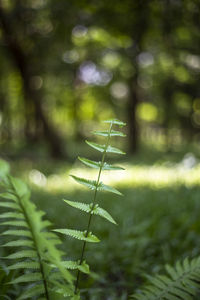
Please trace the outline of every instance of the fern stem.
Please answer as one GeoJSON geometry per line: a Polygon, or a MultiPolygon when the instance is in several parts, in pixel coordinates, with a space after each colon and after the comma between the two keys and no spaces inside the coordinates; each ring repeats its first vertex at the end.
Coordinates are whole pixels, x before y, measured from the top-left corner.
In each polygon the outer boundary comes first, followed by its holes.
{"type": "MultiPolygon", "coordinates": [[[[103,152],[102,158],[101,162],[97,179],[96,186],[94,193],[93,201],[92,203],[92,207],[90,211],[87,228],[85,237],[86,236],[87,238],[88,236],[91,224],[92,216],[92,212],[95,206],[97,193],[98,189],[98,187],[100,180],[101,174],[105,159],[107,149],[109,145],[111,129],[112,129],[112,124],[111,122],[110,126],[106,143],[105,148],[103,152]]],[[[82,249],[81,256],[79,264],[80,265],[82,264],[84,257],[84,255],[86,247],[86,241],[84,241],[82,249]]],[[[78,270],[77,275],[75,286],[74,294],[75,293],[76,295],[77,291],[80,277],[80,270],[78,270]]]]}
{"type": "Polygon", "coordinates": [[[22,204],[20,200],[20,197],[17,192],[11,181],[9,179],[10,185],[11,183],[12,188],[14,191],[24,215],[27,223],[28,223],[31,233],[33,241],[37,254],[40,267],[40,272],[41,270],[43,285],[44,283],[45,296],[47,300],[50,300],[47,284],[46,277],[45,279],[45,274],[43,266],[42,261],[40,254],[38,250],[37,244],[34,232],[32,228],[32,226],[27,213],[22,204]]]}

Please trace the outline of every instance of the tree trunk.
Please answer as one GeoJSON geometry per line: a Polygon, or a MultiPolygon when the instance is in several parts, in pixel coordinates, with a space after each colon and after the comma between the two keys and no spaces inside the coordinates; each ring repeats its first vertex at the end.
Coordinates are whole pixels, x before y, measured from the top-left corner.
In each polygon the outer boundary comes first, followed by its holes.
{"type": "Polygon", "coordinates": [[[129,85],[130,87],[130,95],[127,107],[128,108],[127,112],[128,120],[128,128],[129,146],[129,152],[132,154],[136,152],[138,148],[138,127],[136,117],[136,109],[139,101],[138,94],[137,74],[137,72],[133,78],[132,77],[129,85]]]}
{"type": "MultiPolygon", "coordinates": [[[[44,137],[49,145],[51,153],[53,157],[58,158],[65,157],[64,150],[62,146],[62,142],[60,137],[52,126],[47,118],[44,110],[42,104],[42,92],[37,90],[37,91],[32,89],[30,83],[32,77],[36,75],[31,71],[29,66],[33,65],[32,64],[32,59],[26,55],[21,46],[18,42],[16,37],[12,34],[16,31],[11,27],[5,14],[3,10],[2,4],[0,0],[0,19],[2,27],[3,33],[7,48],[13,58],[14,61],[22,76],[24,93],[25,106],[33,105],[35,112],[39,118],[43,129],[44,137]]],[[[26,117],[28,123],[30,118],[29,113],[29,109],[25,109],[25,113],[28,113],[26,117]]],[[[31,125],[27,123],[27,128],[29,131],[28,127],[31,125]]]]}

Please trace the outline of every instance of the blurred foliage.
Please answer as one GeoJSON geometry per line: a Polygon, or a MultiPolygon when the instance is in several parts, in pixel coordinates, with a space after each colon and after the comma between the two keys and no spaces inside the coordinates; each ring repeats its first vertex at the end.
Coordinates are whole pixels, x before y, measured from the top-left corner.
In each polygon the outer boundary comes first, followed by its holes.
{"type": "Polygon", "coordinates": [[[145,137],[146,142],[151,142],[152,136],[162,136],[166,150],[171,150],[174,131],[180,142],[185,140],[199,142],[200,114],[199,104],[200,94],[199,83],[200,61],[199,50],[200,3],[195,0],[129,1],[85,1],[79,0],[71,1],[33,0],[21,1],[0,0],[0,6],[0,81],[0,124],[1,146],[6,154],[7,145],[12,145],[13,149],[22,149],[29,144],[41,145],[45,150],[47,145],[52,155],[60,157],[67,153],[70,157],[70,143],[88,135],[88,128],[93,128],[99,120],[117,116],[128,122],[128,149],[133,153],[138,147],[138,143],[145,137]],[[63,146],[63,139],[67,142],[63,146]]]}

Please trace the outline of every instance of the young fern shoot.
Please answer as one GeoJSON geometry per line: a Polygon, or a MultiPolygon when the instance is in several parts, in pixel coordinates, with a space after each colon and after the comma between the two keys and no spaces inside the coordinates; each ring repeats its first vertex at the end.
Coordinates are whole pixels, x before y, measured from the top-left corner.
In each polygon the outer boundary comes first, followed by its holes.
{"type": "Polygon", "coordinates": [[[79,293],[78,292],[78,288],[80,276],[80,272],[85,272],[85,268],[89,269],[88,265],[85,263],[84,258],[86,246],[86,242],[99,242],[100,240],[94,235],[90,231],[91,223],[93,215],[98,215],[106,219],[112,223],[116,224],[115,220],[112,217],[107,211],[100,207],[96,202],[97,195],[98,191],[105,191],[121,195],[121,193],[113,187],[106,185],[100,181],[102,170],[123,170],[123,168],[116,166],[110,165],[105,162],[106,154],[109,153],[121,154],[125,154],[123,151],[110,145],[110,139],[115,136],[124,137],[125,135],[121,131],[117,131],[112,129],[114,124],[120,127],[126,126],[126,124],[116,119],[110,119],[103,122],[109,124],[109,129],[105,131],[94,131],[93,134],[100,136],[106,137],[106,141],[104,145],[86,141],[89,146],[102,153],[102,157],[100,162],[93,161],[85,158],[77,157],[81,162],[87,166],[99,170],[98,173],[97,180],[89,180],[72,175],[71,176],[75,181],[85,186],[94,191],[93,201],[89,204],[88,204],[66,200],[64,200],[67,204],[73,207],[83,211],[89,214],[89,216],[86,231],[81,231],[69,229],[62,229],[54,230],[66,235],[68,235],[83,241],[83,243],[80,260],[77,262],[79,266],[77,273],[77,276],[75,284],[75,294],[79,293]]]}

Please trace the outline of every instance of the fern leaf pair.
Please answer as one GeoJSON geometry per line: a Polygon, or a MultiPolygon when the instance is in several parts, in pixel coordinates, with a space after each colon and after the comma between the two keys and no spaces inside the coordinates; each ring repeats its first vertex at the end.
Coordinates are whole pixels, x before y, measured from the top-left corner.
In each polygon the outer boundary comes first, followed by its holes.
{"type": "Polygon", "coordinates": [[[73,207],[83,211],[87,213],[89,213],[93,214],[98,215],[106,219],[112,223],[116,225],[117,224],[113,218],[106,210],[99,207],[98,204],[95,205],[93,209],[92,208],[92,202],[91,204],[87,204],[79,202],[72,201],[66,200],[64,200],[66,203],[73,207]]]}
{"type": "Polygon", "coordinates": [[[92,190],[103,191],[105,191],[113,193],[120,195],[122,194],[119,191],[112,187],[104,184],[102,182],[98,182],[94,180],[90,180],[82,178],[72,175],[71,176],[74,180],[80,184],[84,185],[85,186],[92,190]]]}

